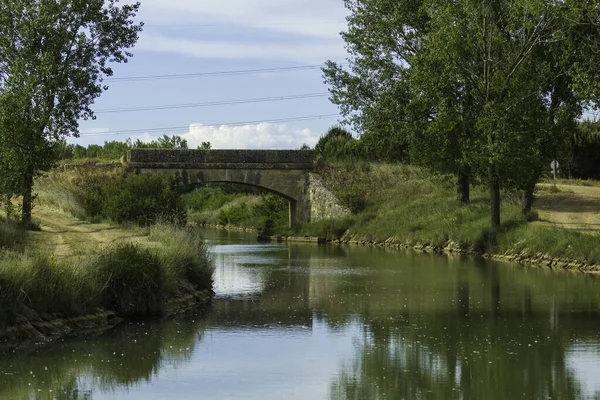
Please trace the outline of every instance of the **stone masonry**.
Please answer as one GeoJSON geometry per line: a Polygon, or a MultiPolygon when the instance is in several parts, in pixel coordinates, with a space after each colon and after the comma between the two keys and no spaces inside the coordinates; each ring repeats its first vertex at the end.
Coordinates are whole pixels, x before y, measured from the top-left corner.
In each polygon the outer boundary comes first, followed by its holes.
{"type": "Polygon", "coordinates": [[[214,182],[228,182],[258,187],[277,194],[289,200],[290,207],[290,226],[317,221],[322,219],[333,218],[343,215],[347,210],[337,204],[337,200],[312,172],[313,166],[313,152],[309,150],[165,150],[139,149],[130,151],[127,158],[127,167],[142,174],[157,174],[174,175],[180,184],[188,186],[214,182]]]}

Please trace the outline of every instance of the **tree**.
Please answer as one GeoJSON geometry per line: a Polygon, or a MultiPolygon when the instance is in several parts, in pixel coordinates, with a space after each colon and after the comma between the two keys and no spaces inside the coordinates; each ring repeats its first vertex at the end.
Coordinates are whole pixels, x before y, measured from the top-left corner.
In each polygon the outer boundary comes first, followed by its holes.
{"type": "Polygon", "coordinates": [[[0,143],[1,150],[0,173],[3,177],[2,190],[10,195],[22,195],[22,222],[28,226],[31,221],[33,179],[38,172],[50,168],[55,160],[54,142],[68,136],[78,136],[79,120],[95,118],[90,106],[108,87],[103,83],[104,78],[114,75],[110,64],[126,62],[133,55],[127,50],[135,45],[144,24],[135,24],[134,19],[140,7],[139,3],[118,6],[118,0],[47,0],[34,2],[26,0],[3,0],[0,4],[0,143]]]}
{"type": "Polygon", "coordinates": [[[326,80],[332,84],[332,100],[341,106],[342,112],[366,126],[368,121],[381,119],[373,110],[390,110],[397,115],[387,120],[405,131],[412,158],[438,168],[455,171],[460,175],[471,174],[488,183],[490,190],[492,227],[500,228],[500,191],[502,187],[515,187],[526,191],[524,210],[530,207],[533,190],[545,163],[556,154],[556,150],[566,137],[564,128],[581,115],[582,109],[597,91],[589,83],[597,77],[598,45],[600,37],[598,26],[599,5],[596,1],[506,0],[457,0],[452,2],[431,0],[345,0],[352,14],[349,18],[349,31],[343,34],[351,54],[349,72],[330,62],[325,70],[326,80]]]}
{"type": "Polygon", "coordinates": [[[176,135],[169,136],[165,134],[160,138],[148,142],[144,142],[138,139],[133,143],[131,145],[132,148],[157,149],[187,149],[188,145],[187,141],[180,136],[176,135]]]}
{"type": "Polygon", "coordinates": [[[325,159],[332,160],[346,160],[355,157],[356,141],[351,133],[339,126],[332,126],[325,135],[320,138],[316,145],[314,150],[317,154],[325,159]]]}
{"type": "MultiPolygon", "coordinates": [[[[460,178],[458,184],[459,199],[463,202],[469,202],[469,184],[470,168],[458,138],[465,133],[466,125],[461,111],[461,99],[452,86],[454,81],[438,79],[434,82],[421,74],[413,74],[412,67],[415,57],[421,53],[430,29],[426,2],[422,0],[344,0],[351,14],[348,18],[349,29],[342,34],[350,54],[349,71],[330,61],[324,69],[325,82],[330,84],[331,101],[339,106],[342,114],[361,136],[367,158],[383,148],[394,149],[397,155],[386,152],[384,158],[390,160],[409,160],[413,163],[423,165],[445,172],[456,172],[460,178]],[[421,90],[431,95],[431,98],[414,98],[421,90]]],[[[430,68],[436,69],[435,62],[430,68]]]]}

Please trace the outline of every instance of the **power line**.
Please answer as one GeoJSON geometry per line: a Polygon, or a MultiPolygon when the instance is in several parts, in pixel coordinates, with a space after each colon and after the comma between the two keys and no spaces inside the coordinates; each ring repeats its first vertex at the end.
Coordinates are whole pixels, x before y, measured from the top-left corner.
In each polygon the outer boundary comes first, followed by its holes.
{"type": "MultiPolygon", "coordinates": [[[[225,76],[248,75],[252,74],[269,73],[288,72],[319,69],[325,66],[323,65],[306,65],[304,66],[287,67],[275,68],[255,69],[224,71],[206,72],[183,74],[156,75],[142,76],[135,76],[116,78],[109,78],[105,79],[105,82],[132,82],[154,80],[160,80],[183,79],[208,77],[225,76]]],[[[345,65],[348,63],[343,63],[339,65],[345,65]]]]}
{"type": "MultiPolygon", "coordinates": [[[[326,114],[324,115],[317,115],[266,120],[245,121],[239,122],[235,122],[215,123],[201,126],[206,126],[210,127],[227,125],[228,126],[237,126],[264,123],[279,123],[301,121],[336,118],[339,117],[339,114],[326,114]]],[[[149,128],[125,130],[118,130],[99,133],[82,133],[80,137],[101,136],[111,136],[127,134],[173,131],[187,130],[191,127],[189,126],[166,127],[156,128],[149,128]]]]}
{"type": "Polygon", "coordinates": [[[324,97],[328,95],[328,93],[312,93],[310,94],[306,94],[270,97],[246,99],[221,101],[200,103],[192,103],[167,105],[151,106],[137,107],[114,109],[103,109],[95,111],[96,114],[107,113],[115,113],[134,112],[160,110],[165,110],[191,108],[209,107],[230,105],[245,104],[279,101],[324,97]]]}

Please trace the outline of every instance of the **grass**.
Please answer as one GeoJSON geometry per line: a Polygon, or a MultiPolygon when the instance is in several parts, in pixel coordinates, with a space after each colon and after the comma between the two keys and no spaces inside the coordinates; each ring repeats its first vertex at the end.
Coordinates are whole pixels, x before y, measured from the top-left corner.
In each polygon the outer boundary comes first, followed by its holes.
{"type": "Polygon", "coordinates": [[[3,217],[0,217],[0,251],[3,249],[15,249],[19,248],[23,246],[27,236],[27,233],[20,225],[13,221],[3,217]]]}
{"type": "MultiPolygon", "coordinates": [[[[571,186],[575,186],[596,187],[600,187],[600,181],[591,179],[586,180],[582,179],[566,179],[560,178],[556,180],[556,184],[571,186]]],[[[543,183],[548,184],[554,184],[554,180],[549,178],[543,180],[543,183]]]]}
{"type": "Polygon", "coordinates": [[[98,222],[97,214],[100,212],[99,206],[100,198],[96,198],[92,195],[97,193],[97,197],[101,196],[97,189],[108,182],[118,179],[124,173],[121,167],[109,169],[74,169],[65,171],[58,169],[53,170],[36,179],[34,187],[34,191],[38,194],[37,203],[52,207],[72,215],[81,220],[89,220],[92,222],[98,222]]]}
{"type": "MultiPolygon", "coordinates": [[[[456,201],[455,179],[451,176],[434,175],[415,167],[400,165],[372,164],[338,164],[321,166],[319,173],[329,187],[340,196],[348,186],[356,186],[356,192],[364,194],[365,208],[351,217],[341,220],[323,221],[303,226],[299,231],[300,235],[319,236],[331,239],[377,241],[382,242],[387,240],[408,245],[428,245],[436,247],[451,245],[466,250],[481,252],[522,254],[532,256],[543,254],[556,258],[576,260],[590,264],[600,264],[599,236],[540,226],[528,222],[536,219],[536,212],[526,217],[521,216],[521,197],[516,193],[507,192],[502,194],[502,229],[495,234],[490,230],[489,197],[486,188],[472,187],[471,204],[463,205],[456,201]]],[[[553,191],[552,187],[539,190],[553,191]]]]}
{"type": "Polygon", "coordinates": [[[167,300],[197,290],[203,290],[212,288],[213,266],[207,254],[206,247],[198,234],[172,225],[163,224],[151,228],[150,240],[155,244],[147,248],[129,243],[122,243],[103,249],[98,254],[76,259],[55,260],[53,256],[31,251],[22,252],[6,251],[0,253],[0,329],[13,325],[19,316],[27,313],[27,309],[42,313],[57,313],[68,316],[79,315],[97,307],[102,307],[115,311],[124,316],[135,317],[158,316],[162,314],[167,300]]]}

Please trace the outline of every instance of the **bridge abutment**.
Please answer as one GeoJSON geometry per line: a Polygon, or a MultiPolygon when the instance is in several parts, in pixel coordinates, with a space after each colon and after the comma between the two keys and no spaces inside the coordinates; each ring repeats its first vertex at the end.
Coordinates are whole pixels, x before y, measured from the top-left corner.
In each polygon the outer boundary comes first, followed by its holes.
{"type": "Polygon", "coordinates": [[[313,165],[313,151],[301,150],[156,150],[141,149],[129,151],[128,160],[128,167],[142,174],[160,174],[174,176],[181,185],[190,186],[197,186],[208,183],[236,183],[256,187],[280,195],[289,201],[289,223],[291,227],[328,218],[335,218],[350,211],[338,205],[334,195],[326,189],[312,173],[313,165]],[[333,201],[336,204],[325,204],[333,201]]]}

